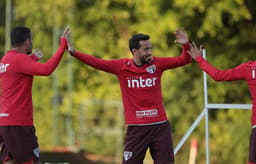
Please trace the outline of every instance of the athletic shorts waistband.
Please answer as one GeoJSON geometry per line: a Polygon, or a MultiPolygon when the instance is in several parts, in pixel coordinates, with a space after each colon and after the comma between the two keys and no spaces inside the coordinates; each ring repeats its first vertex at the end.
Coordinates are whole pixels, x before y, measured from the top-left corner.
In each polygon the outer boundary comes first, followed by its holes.
{"type": "Polygon", "coordinates": [[[169,121],[167,120],[162,121],[153,123],[145,124],[128,124],[128,126],[143,126],[152,125],[161,124],[169,121]]]}

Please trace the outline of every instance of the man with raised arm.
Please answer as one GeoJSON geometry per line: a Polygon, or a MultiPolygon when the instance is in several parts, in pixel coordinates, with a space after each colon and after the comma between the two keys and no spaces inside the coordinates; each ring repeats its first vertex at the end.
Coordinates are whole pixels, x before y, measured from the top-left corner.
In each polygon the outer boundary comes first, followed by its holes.
{"type": "Polygon", "coordinates": [[[1,58],[0,65],[0,144],[1,148],[0,153],[1,160],[3,164],[39,164],[39,148],[33,120],[32,89],[33,77],[34,75],[43,76],[48,76],[53,72],[59,63],[67,47],[67,38],[70,32],[69,27],[65,29],[60,40],[60,46],[57,51],[47,62],[43,63],[36,62],[42,57],[42,53],[38,51],[31,55],[32,49],[32,34],[29,28],[25,27],[16,27],[11,32],[11,44],[12,48],[1,58]]]}
{"type": "Polygon", "coordinates": [[[248,164],[256,164],[256,61],[249,61],[233,68],[225,70],[220,70],[216,68],[207,62],[202,56],[202,45],[198,48],[194,42],[193,44],[189,45],[191,46],[191,50],[187,52],[192,56],[192,57],[199,65],[201,69],[207,73],[210,77],[216,81],[227,81],[244,80],[247,82],[252,100],[252,128],[250,140],[249,153],[249,159],[248,164]]]}
{"type": "Polygon", "coordinates": [[[95,68],[110,73],[115,74],[119,80],[124,108],[125,122],[128,126],[125,142],[125,146],[123,156],[123,164],[142,164],[148,147],[155,164],[174,164],[174,156],[171,132],[165,109],[163,104],[161,88],[161,78],[162,74],[165,70],[172,69],[185,65],[191,62],[192,58],[186,53],[189,49],[189,40],[186,33],[183,29],[178,29],[175,33],[177,39],[176,43],[182,44],[183,48],[181,55],[177,57],[152,57],[152,45],[149,36],[144,34],[134,34],[129,41],[129,48],[133,56],[131,59],[126,58],[113,60],[106,60],[82,53],[74,50],[69,40],[68,43],[70,54],[82,62],[95,68]]]}

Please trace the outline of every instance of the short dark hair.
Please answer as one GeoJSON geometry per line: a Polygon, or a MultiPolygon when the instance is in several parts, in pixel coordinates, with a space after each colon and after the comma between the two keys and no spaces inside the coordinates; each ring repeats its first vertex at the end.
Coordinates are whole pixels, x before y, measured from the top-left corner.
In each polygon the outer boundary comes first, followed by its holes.
{"type": "Polygon", "coordinates": [[[137,49],[141,48],[140,47],[139,41],[144,40],[149,40],[150,38],[150,36],[149,35],[138,33],[140,34],[135,34],[130,38],[129,43],[129,48],[132,53],[132,50],[133,48],[137,49]]]}
{"type": "Polygon", "coordinates": [[[29,28],[25,27],[16,27],[12,29],[11,34],[11,45],[14,46],[19,46],[23,44],[27,39],[31,39],[31,32],[29,28]]]}

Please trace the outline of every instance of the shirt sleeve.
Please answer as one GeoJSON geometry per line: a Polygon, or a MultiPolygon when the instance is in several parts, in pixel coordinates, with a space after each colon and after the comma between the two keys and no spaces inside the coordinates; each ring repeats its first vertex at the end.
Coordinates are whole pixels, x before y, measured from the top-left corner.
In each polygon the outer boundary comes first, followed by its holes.
{"type": "Polygon", "coordinates": [[[247,67],[246,63],[245,63],[233,68],[225,70],[220,70],[211,65],[201,56],[200,56],[196,58],[196,61],[199,65],[201,69],[205,71],[208,75],[216,81],[228,81],[241,80],[246,78],[246,65],[247,67]]]}
{"type": "Polygon", "coordinates": [[[96,69],[111,73],[116,74],[118,74],[120,72],[121,68],[120,64],[120,60],[108,60],[102,59],[86,54],[79,52],[76,51],[73,56],[85,64],[87,64],[96,69]]]}
{"type": "Polygon", "coordinates": [[[67,42],[65,38],[61,38],[60,42],[60,46],[56,52],[47,62],[43,63],[39,63],[34,59],[29,56],[25,55],[20,55],[18,59],[16,59],[16,66],[17,72],[21,72],[26,74],[33,75],[45,76],[49,75],[55,70],[61,59],[65,51],[67,46],[67,42]]]}
{"type": "Polygon", "coordinates": [[[192,61],[192,57],[186,52],[189,50],[190,50],[189,44],[185,44],[184,46],[183,44],[182,52],[180,56],[174,57],[163,57],[157,58],[162,61],[158,63],[160,63],[160,68],[164,70],[174,68],[188,64],[192,61]]]}

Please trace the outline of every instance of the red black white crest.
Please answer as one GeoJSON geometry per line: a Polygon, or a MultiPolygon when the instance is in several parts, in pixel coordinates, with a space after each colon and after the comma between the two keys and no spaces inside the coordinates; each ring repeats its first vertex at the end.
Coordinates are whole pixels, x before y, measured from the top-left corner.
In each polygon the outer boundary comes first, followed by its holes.
{"type": "Polygon", "coordinates": [[[147,66],[146,71],[149,72],[150,74],[154,74],[156,70],[156,66],[154,65],[152,65],[148,67],[147,66]]]}

